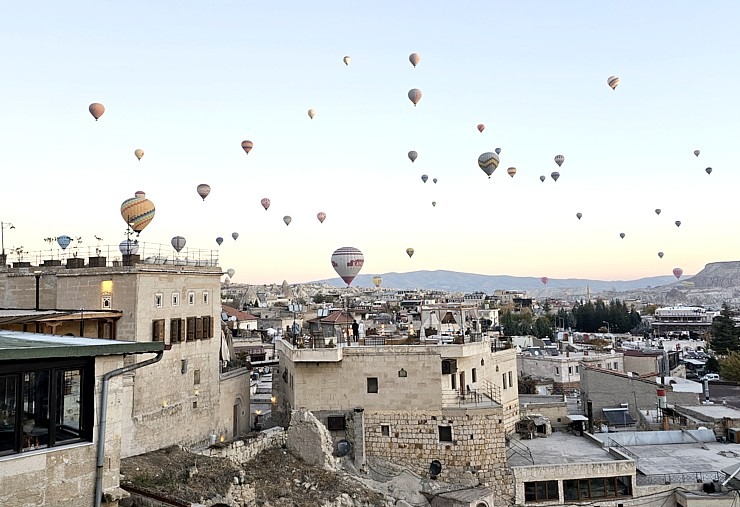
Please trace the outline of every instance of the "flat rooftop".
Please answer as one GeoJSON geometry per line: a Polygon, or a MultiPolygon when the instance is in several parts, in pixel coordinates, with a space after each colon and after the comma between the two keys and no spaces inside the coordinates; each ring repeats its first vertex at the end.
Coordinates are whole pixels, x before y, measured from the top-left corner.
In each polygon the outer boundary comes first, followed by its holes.
{"type": "Polygon", "coordinates": [[[516,443],[507,448],[508,462],[510,466],[555,465],[620,461],[597,444],[585,437],[578,436],[568,433],[553,433],[547,437],[538,437],[530,440],[514,437],[516,443]],[[521,455],[522,446],[527,447],[531,453],[534,463],[521,455]],[[514,448],[521,452],[514,453],[514,448]]]}
{"type": "Polygon", "coordinates": [[[15,360],[63,358],[74,357],[89,357],[111,355],[119,355],[162,351],[164,347],[164,342],[134,342],[73,337],[0,330],[0,361],[15,360]]]}
{"type": "Polygon", "coordinates": [[[685,413],[690,415],[695,414],[699,414],[707,418],[715,420],[720,420],[725,418],[734,419],[740,419],[740,410],[730,405],[716,404],[707,404],[703,405],[681,406],[676,406],[675,410],[681,413],[685,413]]]}
{"type": "Polygon", "coordinates": [[[740,448],[737,444],[711,443],[704,444],[707,449],[703,449],[698,443],[688,444],[671,444],[627,446],[628,450],[636,456],[637,470],[641,473],[647,475],[710,472],[716,472],[727,466],[737,465],[740,458],[740,448]]]}

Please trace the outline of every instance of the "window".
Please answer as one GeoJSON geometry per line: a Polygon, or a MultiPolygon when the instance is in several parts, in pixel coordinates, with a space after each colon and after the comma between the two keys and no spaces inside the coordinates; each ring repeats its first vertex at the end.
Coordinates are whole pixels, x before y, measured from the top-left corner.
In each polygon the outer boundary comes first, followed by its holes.
{"type": "Polygon", "coordinates": [[[201,377],[200,370],[198,369],[196,370],[194,370],[194,385],[199,385],[201,381],[201,377]]]}
{"type": "Polygon", "coordinates": [[[374,377],[368,377],[367,380],[367,393],[377,393],[379,392],[378,385],[378,378],[374,377]]]}
{"type": "Polygon", "coordinates": [[[163,296],[160,292],[159,294],[155,294],[155,304],[156,308],[162,308],[163,306],[163,296]]]}
{"type": "Polygon", "coordinates": [[[172,306],[179,306],[179,298],[180,294],[176,292],[173,292],[171,297],[172,301],[172,306]]]}
{"type": "Polygon", "coordinates": [[[573,368],[572,366],[568,366],[568,375],[571,375],[573,372],[573,368]]]}
{"type": "Polygon", "coordinates": [[[106,296],[102,296],[101,301],[101,308],[105,310],[107,310],[111,309],[111,297],[112,296],[108,295],[106,296]]]}
{"type": "Polygon", "coordinates": [[[556,366],[555,369],[555,374],[558,375],[560,374],[560,370],[559,367],[556,366]]]}
{"type": "Polygon", "coordinates": [[[512,371],[509,371],[508,374],[508,381],[509,387],[513,387],[512,375],[512,371]]]}
{"type": "Polygon", "coordinates": [[[152,333],[152,341],[164,341],[165,331],[165,320],[163,319],[153,320],[152,333]]]}
{"type": "Polygon", "coordinates": [[[211,323],[211,316],[204,316],[201,318],[203,327],[203,339],[213,338],[213,327],[211,323]]]}
{"type": "Polygon", "coordinates": [[[197,340],[203,338],[203,320],[199,318],[195,318],[195,337],[197,340]]]}
{"type": "Polygon", "coordinates": [[[84,441],[92,441],[94,393],[94,361],[75,359],[4,366],[0,379],[0,456],[84,441]]]}
{"type": "Polygon", "coordinates": [[[327,423],[327,429],[330,431],[345,431],[345,420],[344,416],[329,416],[327,423]]]}
{"type": "Polygon", "coordinates": [[[170,343],[176,343],[181,342],[185,340],[184,331],[184,323],[182,319],[170,319],[170,343]]]}
{"type": "Polygon", "coordinates": [[[188,305],[194,305],[195,303],[195,293],[191,291],[188,294],[188,305]]]}
{"type": "Polygon", "coordinates": [[[389,437],[390,435],[390,429],[389,425],[381,425],[381,435],[385,437],[389,437]]]}
{"type": "Polygon", "coordinates": [[[620,477],[597,477],[569,480],[563,480],[564,494],[565,501],[574,500],[584,500],[625,496],[631,495],[631,478],[628,476],[620,477]]]}
{"type": "Polygon", "coordinates": [[[187,341],[191,341],[195,340],[195,328],[196,328],[195,324],[196,318],[194,317],[188,317],[186,320],[186,333],[187,341]]]}
{"type": "Polygon", "coordinates": [[[471,378],[473,383],[477,382],[477,370],[476,368],[472,368],[471,373],[471,378]]]}
{"type": "Polygon", "coordinates": [[[209,295],[208,291],[204,291],[203,294],[203,304],[208,304],[209,302],[209,295]]]}
{"type": "Polygon", "coordinates": [[[507,382],[506,384],[507,378],[505,373],[502,374],[503,389],[507,389],[507,382]]]}
{"type": "Polygon", "coordinates": [[[614,362],[613,364],[613,368],[614,370],[618,370],[618,362],[614,362]]]}
{"type": "Polygon", "coordinates": [[[439,442],[452,442],[452,426],[438,426],[439,436],[439,442]]]}
{"type": "Polygon", "coordinates": [[[551,480],[549,481],[525,482],[525,502],[541,502],[551,500],[559,500],[558,481],[556,480],[551,480]]]}
{"type": "Polygon", "coordinates": [[[576,374],[580,373],[579,372],[579,366],[577,365],[576,364],[575,369],[576,374]]]}

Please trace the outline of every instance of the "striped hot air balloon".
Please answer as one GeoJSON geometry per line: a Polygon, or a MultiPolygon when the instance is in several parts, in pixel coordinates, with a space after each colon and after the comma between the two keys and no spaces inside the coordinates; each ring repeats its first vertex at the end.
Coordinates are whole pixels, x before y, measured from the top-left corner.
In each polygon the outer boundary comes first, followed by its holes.
{"type": "Polygon", "coordinates": [[[350,285],[362,268],[364,264],[364,257],[361,251],[354,247],[343,247],[334,251],[331,257],[331,264],[337,273],[348,286],[350,285]]]}
{"type": "Polygon", "coordinates": [[[618,85],[620,80],[619,77],[615,76],[610,76],[607,80],[608,85],[610,86],[612,90],[615,90],[618,85]]]}
{"type": "Polygon", "coordinates": [[[242,141],[241,146],[244,151],[247,155],[249,154],[253,147],[253,142],[249,140],[246,140],[242,141]]]}
{"type": "Polygon", "coordinates": [[[125,222],[138,234],[152,221],[155,215],[155,206],[150,200],[146,198],[144,192],[137,192],[137,196],[125,200],[121,205],[121,215],[125,222]]]}
{"type": "Polygon", "coordinates": [[[493,152],[485,152],[479,156],[478,161],[479,167],[488,175],[489,179],[499,164],[499,159],[498,155],[493,152]]]}

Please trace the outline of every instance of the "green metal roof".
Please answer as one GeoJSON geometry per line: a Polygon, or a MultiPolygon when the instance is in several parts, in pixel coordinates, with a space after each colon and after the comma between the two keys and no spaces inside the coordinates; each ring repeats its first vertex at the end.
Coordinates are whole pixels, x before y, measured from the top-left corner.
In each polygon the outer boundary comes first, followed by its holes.
{"type": "Polygon", "coordinates": [[[164,349],[164,342],[134,342],[74,337],[0,330],[0,361],[17,360],[80,357],[87,357],[157,352],[164,349]]]}

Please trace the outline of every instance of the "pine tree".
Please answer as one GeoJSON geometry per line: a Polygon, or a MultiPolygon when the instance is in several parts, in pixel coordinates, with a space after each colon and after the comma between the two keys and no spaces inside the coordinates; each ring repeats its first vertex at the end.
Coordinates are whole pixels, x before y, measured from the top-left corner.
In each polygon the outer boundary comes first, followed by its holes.
{"type": "Polygon", "coordinates": [[[740,351],[740,333],[736,327],[733,318],[733,314],[727,303],[724,303],[720,315],[713,320],[712,326],[710,346],[717,355],[724,356],[731,352],[736,352],[740,351]]]}

